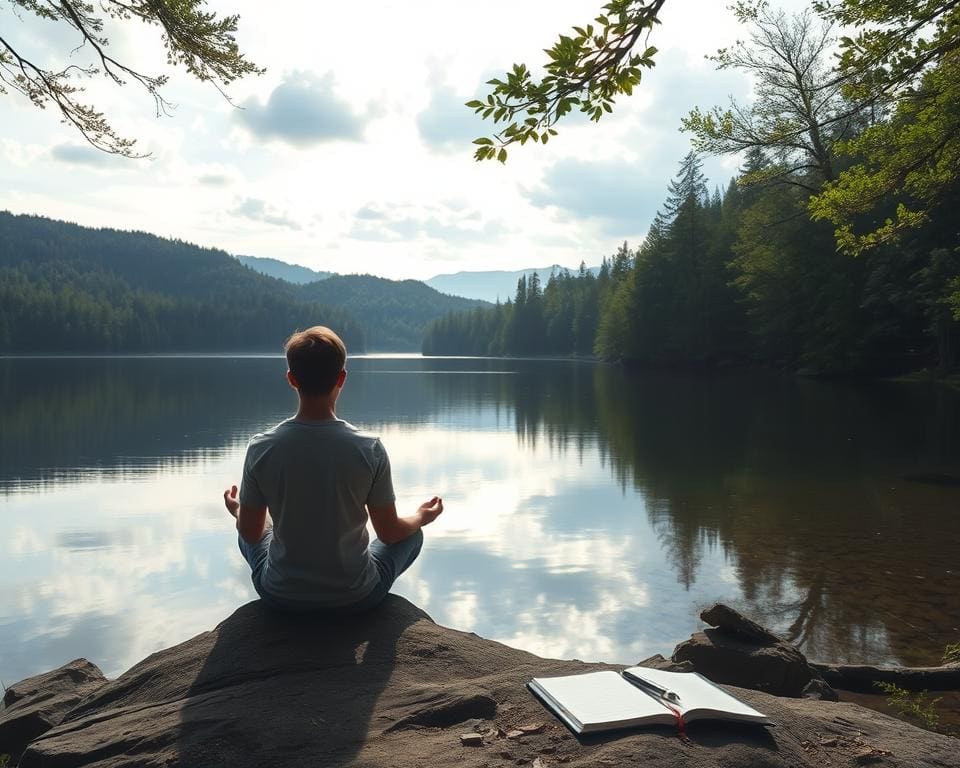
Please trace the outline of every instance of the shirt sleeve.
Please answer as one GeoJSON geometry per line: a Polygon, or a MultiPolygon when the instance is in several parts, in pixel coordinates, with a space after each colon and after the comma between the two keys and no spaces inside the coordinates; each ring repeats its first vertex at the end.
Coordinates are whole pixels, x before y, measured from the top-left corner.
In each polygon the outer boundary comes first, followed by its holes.
{"type": "Polygon", "coordinates": [[[243,506],[257,508],[266,507],[267,503],[253,472],[254,451],[252,449],[252,445],[248,445],[244,463],[240,491],[240,502],[243,506]]]}
{"type": "Polygon", "coordinates": [[[373,444],[373,452],[375,464],[373,481],[367,497],[366,504],[373,507],[389,504],[395,501],[390,462],[386,451],[379,439],[373,444]]]}

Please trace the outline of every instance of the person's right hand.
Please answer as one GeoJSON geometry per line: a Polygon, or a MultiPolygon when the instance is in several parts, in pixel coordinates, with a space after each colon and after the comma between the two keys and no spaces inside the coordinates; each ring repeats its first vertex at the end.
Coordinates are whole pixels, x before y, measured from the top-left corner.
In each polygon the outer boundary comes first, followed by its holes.
{"type": "Polygon", "coordinates": [[[224,502],[228,512],[235,518],[237,518],[240,506],[240,502],[238,498],[238,489],[236,485],[232,485],[231,488],[226,489],[223,494],[224,502]]]}
{"type": "Polygon", "coordinates": [[[417,511],[421,519],[421,524],[426,525],[434,521],[443,511],[443,500],[436,496],[420,505],[417,511]]]}

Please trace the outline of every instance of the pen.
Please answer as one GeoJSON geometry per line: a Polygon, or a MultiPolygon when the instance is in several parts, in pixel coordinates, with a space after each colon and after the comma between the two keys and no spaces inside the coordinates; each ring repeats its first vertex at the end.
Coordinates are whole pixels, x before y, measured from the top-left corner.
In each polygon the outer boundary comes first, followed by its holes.
{"type": "Polygon", "coordinates": [[[674,692],[659,686],[654,683],[624,669],[621,673],[622,677],[632,684],[648,692],[651,692],[665,699],[672,701],[678,700],[679,696],[674,692]]]}

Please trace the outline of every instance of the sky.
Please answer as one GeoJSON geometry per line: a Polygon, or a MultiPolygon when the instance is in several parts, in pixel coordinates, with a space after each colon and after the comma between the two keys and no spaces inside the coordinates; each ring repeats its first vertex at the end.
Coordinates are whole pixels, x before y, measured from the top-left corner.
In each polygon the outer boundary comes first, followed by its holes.
{"type": "MultiPolygon", "coordinates": [[[[250,59],[268,71],[229,86],[229,102],[213,88],[167,66],[157,29],[131,22],[107,29],[115,57],[148,73],[171,75],[162,95],[177,106],[169,116],[157,116],[152,98],[135,84],[115,88],[100,77],[87,83],[86,99],[101,108],[121,135],[135,138],[148,159],[126,160],[93,150],[50,109],[39,111],[15,93],[0,96],[0,209],[47,216],[91,226],[145,231],[239,254],[274,258],[320,270],[422,279],[457,271],[596,264],[626,240],[635,246],[643,237],[690,142],[679,121],[690,109],[750,98],[750,80],[739,72],[717,71],[705,56],[745,35],[723,0],[670,0],[649,42],[660,50],[639,88],[596,125],[578,116],[557,126],[561,133],[546,146],[513,147],[507,164],[474,162],[471,141],[491,130],[462,104],[484,92],[484,82],[520,61],[536,68],[557,36],[596,17],[602,0],[557,0],[521,3],[491,0],[480,5],[436,1],[333,3],[288,0],[282,3],[210,1],[211,10],[240,14],[237,42],[250,59]]],[[[21,52],[51,68],[90,60],[71,30],[13,13],[9,3],[0,3],[0,30],[21,52]]],[[[725,187],[738,166],[738,157],[704,159],[711,186],[725,187]]],[[[806,8],[805,0],[782,0],[787,11],[806,8]]]]}

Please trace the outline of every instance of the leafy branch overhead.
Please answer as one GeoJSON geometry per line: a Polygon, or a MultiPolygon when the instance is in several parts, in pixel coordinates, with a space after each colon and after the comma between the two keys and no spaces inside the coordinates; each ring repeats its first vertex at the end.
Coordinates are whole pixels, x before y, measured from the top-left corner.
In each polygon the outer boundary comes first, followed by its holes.
{"type": "Polygon", "coordinates": [[[158,115],[167,113],[171,106],[159,90],[168,81],[165,75],[148,75],[112,57],[104,27],[111,21],[126,22],[137,20],[160,29],[169,64],[182,66],[199,81],[212,83],[225,97],[224,88],[238,78],[264,72],[242,55],[235,40],[238,16],[231,15],[221,18],[205,9],[206,0],[99,0],[96,6],[82,0],[9,0],[17,16],[26,11],[43,20],[62,24],[73,29],[79,38],[78,50],[89,49],[92,54],[92,63],[85,65],[72,64],[58,69],[36,62],[0,34],[0,95],[12,90],[25,96],[38,108],[55,107],[64,122],[76,128],[94,148],[128,157],[143,157],[134,150],[135,141],[118,135],[101,111],[81,100],[84,89],[77,81],[101,75],[118,86],[131,81],[140,85],[153,97],[158,115]]]}
{"type": "Polygon", "coordinates": [[[485,99],[466,102],[474,112],[502,127],[491,136],[476,139],[475,159],[507,161],[507,146],[530,141],[545,144],[558,133],[553,126],[575,108],[597,122],[605,113],[612,112],[616,97],[622,94],[631,95],[634,87],[639,84],[643,69],[653,67],[656,48],[647,46],[649,34],[659,21],[658,16],[666,0],[613,0],[605,5],[592,24],[574,28],[574,35],[561,35],[556,43],[545,51],[548,57],[543,78],[537,81],[525,64],[515,64],[503,79],[496,78],[487,82],[493,88],[485,99]],[[641,43],[646,46],[642,53],[637,51],[641,43]]]}
{"type": "Polygon", "coordinates": [[[883,244],[897,242],[903,235],[927,223],[936,204],[960,182],[960,4],[955,0],[925,0],[916,3],[899,0],[822,0],[814,5],[825,17],[855,30],[852,36],[842,38],[837,70],[843,81],[847,99],[874,105],[879,119],[840,145],[840,151],[857,162],[826,187],[810,206],[814,218],[830,220],[835,226],[838,245],[845,251],[856,255],[883,244]],[[878,214],[885,201],[895,200],[895,211],[878,214]]]}

